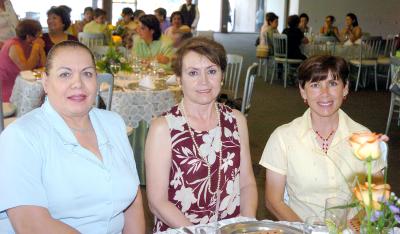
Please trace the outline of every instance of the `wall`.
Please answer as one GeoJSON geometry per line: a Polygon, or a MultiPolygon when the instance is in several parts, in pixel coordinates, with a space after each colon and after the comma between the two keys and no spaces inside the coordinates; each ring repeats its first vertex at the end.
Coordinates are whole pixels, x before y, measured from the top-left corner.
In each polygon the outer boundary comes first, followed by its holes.
{"type": "Polygon", "coordinates": [[[286,5],[286,0],[266,0],[266,5],[265,12],[274,12],[279,18],[278,31],[281,32],[282,32],[285,27],[286,21],[286,17],[285,13],[286,9],[285,3],[286,5]]]}
{"type": "Polygon", "coordinates": [[[400,33],[400,0],[342,0],[326,1],[306,0],[299,0],[299,13],[306,12],[310,18],[310,25],[313,29],[313,32],[318,32],[324,21],[325,16],[329,15],[333,15],[337,18],[335,23],[339,28],[339,30],[343,29],[345,16],[347,13],[352,12],[357,15],[359,24],[363,32],[367,32],[373,35],[380,35],[384,36],[388,34],[396,34],[400,33]]]}
{"type": "Polygon", "coordinates": [[[255,30],[255,14],[257,9],[256,0],[235,0],[237,1],[231,1],[231,7],[235,12],[235,26],[234,31],[239,32],[254,32],[255,30]],[[232,4],[232,2],[234,2],[234,4],[232,4]],[[232,5],[234,5],[233,9],[232,5]]]}

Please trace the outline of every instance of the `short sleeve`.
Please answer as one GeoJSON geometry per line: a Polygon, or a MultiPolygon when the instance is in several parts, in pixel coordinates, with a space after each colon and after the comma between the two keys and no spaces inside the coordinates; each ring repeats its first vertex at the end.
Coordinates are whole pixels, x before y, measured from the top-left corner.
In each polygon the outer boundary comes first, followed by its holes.
{"type": "Polygon", "coordinates": [[[267,142],[266,146],[265,146],[260,162],[258,163],[266,168],[283,175],[286,175],[287,169],[287,156],[285,147],[279,133],[279,129],[276,129],[271,135],[267,142]]]}
{"type": "MultiPolygon", "coordinates": [[[[34,141],[29,141],[27,136],[24,134],[23,129],[18,126],[13,124],[6,129],[0,136],[0,147],[1,151],[0,156],[0,186],[1,190],[0,195],[0,213],[8,209],[23,205],[32,205],[44,207],[48,204],[44,187],[42,183],[42,168],[43,160],[39,153],[39,150],[35,149],[34,141]]],[[[34,139],[33,135],[31,139],[34,139]]]]}

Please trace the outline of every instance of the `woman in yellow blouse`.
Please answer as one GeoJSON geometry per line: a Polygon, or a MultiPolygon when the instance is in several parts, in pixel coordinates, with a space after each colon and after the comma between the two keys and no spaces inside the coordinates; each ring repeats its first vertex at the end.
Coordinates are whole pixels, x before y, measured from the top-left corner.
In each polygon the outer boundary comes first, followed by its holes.
{"type": "MultiPolygon", "coordinates": [[[[317,56],[306,60],[299,68],[299,84],[300,92],[305,104],[309,107],[303,115],[289,123],[278,127],[270,136],[263,153],[260,164],[266,168],[265,197],[266,206],[279,220],[296,221],[301,221],[310,216],[318,216],[323,217],[325,200],[332,197],[350,198],[352,193],[350,188],[356,175],[366,174],[366,165],[354,156],[348,140],[352,133],[369,131],[368,129],[353,120],[344,112],[340,108],[349,91],[347,76],[349,72],[346,61],[342,58],[331,56],[317,56]],[[283,197],[286,189],[289,200],[285,202],[283,197]]],[[[377,178],[381,176],[380,170],[385,167],[385,162],[381,159],[373,162],[373,172],[377,178]]]]}

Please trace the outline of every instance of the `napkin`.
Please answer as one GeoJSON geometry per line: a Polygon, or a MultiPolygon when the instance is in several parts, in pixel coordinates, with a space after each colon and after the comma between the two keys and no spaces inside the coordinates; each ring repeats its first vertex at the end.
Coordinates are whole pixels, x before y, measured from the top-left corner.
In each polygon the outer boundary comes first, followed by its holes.
{"type": "Polygon", "coordinates": [[[33,71],[29,70],[24,70],[26,71],[21,71],[20,74],[21,77],[26,80],[31,81],[35,81],[36,79],[35,75],[34,75],[33,71]]]}
{"type": "Polygon", "coordinates": [[[177,80],[175,75],[170,75],[168,79],[166,80],[166,84],[169,85],[178,85],[177,80]]]}
{"type": "Polygon", "coordinates": [[[155,89],[155,85],[151,77],[149,76],[144,76],[139,82],[139,87],[146,89],[155,89]]]}

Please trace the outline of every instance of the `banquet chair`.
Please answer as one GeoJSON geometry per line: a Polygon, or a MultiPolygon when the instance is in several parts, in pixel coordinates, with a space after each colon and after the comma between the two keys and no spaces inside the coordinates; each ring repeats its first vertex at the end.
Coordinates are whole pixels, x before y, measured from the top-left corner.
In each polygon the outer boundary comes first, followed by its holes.
{"type": "Polygon", "coordinates": [[[304,61],[300,59],[290,59],[289,60],[288,55],[287,34],[274,34],[273,37],[274,59],[274,66],[270,83],[271,85],[277,72],[277,66],[279,63],[283,65],[284,69],[284,87],[286,88],[287,83],[287,79],[289,71],[291,65],[299,65],[304,61]]]}
{"type": "MultiPolygon", "coordinates": [[[[357,74],[356,80],[355,91],[357,91],[359,84],[361,75],[362,67],[366,68],[370,67],[374,68],[374,72],[375,90],[378,91],[377,82],[377,67],[378,63],[377,62],[379,54],[382,38],[379,36],[372,36],[370,37],[362,37],[361,40],[361,46],[360,46],[358,59],[352,59],[349,61],[350,67],[353,66],[358,69],[357,74]]],[[[366,79],[367,73],[367,69],[364,74],[366,79]]]]}
{"type": "MultiPolygon", "coordinates": [[[[388,134],[392,119],[393,115],[393,113],[398,113],[397,125],[399,125],[400,123],[400,96],[396,94],[393,92],[391,92],[391,97],[389,110],[387,122],[385,132],[386,136],[388,134]]],[[[390,59],[391,67],[391,78],[392,84],[396,83],[400,85],[400,58],[395,57],[391,57],[390,59]]]]}
{"type": "Polygon", "coordinates": [[[96,103],[96,107],[99,107],[100,105],[100,98],[101,86],[104,82],[105,83],[108,85],[107,90],[108,93],[106,103],[106,110],[111,110],[111,105],[113,92],[114,82],[114,78],[112,74],[108,73],[101,73],[97,75],[97,86],[96,103]]]}
{"type": "Polygon", "coordinates": [[[258,68],[259,64],[255,63],[253,63],[247,70],[243,93],[243,96],[241,106],[241,112],[246,116],[247,116],[251,106],[251,101],[254,85],[255,78],[257,77],[258,68]]]}
{"type": "Polygon", "coordinates": [[[243,60],[243,56],[234,54],[227,54],[227,65],[224,76],[222,90],[221,92],[224,93],[226,92],[227,96],[232,98],[235,99],[238,97],[238,88],[241,72],[243,60]]]}
{"type": "MultiPolygon", "coordinates": [[[[112,74],[108,73],[101,73],[97,75],[97,88],[96,101],[95,103],[96,107],[100,107],[100,101],[101,97],[100,94],[101,90],[101,86],[104,82],[107,86],[107,99],[105,104],[106,108],[106,110],[111,110],[111,106],[113,93],[114,83],[114,78],[112,74]]],[[[133,131],[134,131],[132,127],[128,126],[127,125],[126,130],[128,136],[132,135],[133,131]]]]}
{"type": "Polygon", "coordinates": [[[396,47],[396,37],[393,35],[388,35],[386,39],[385,45],[383,53],[379,56],[377,61],[378,65],[384,69],[384,71],[387,71],[386,74],[377,74],[378,76],[382,76],[386,78],[386,89],[388,89],[390,80],[390,56],[393,55],[394,55],[396,47]]]}
{"type": "Polygon", "coordinates": [[[78,41],[86,45],[87,47],[93,51],[93,47],[96,46],[101,46],[105,44],[105,35],[102,33],[87,33],[82,32],[78,33],[78,41]]]}

